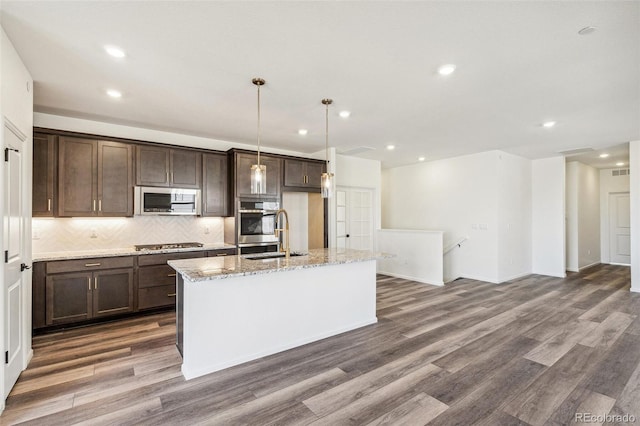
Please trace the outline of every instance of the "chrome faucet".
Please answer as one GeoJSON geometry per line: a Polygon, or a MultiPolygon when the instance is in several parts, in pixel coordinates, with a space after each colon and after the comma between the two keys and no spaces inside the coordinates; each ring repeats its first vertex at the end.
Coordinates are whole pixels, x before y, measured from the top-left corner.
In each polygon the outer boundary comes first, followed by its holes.
{"type": "Polygon", "coordinates": [[[289,224],[288,214],[285,209],[278,209],[275,216],[276,227],[274,230],[275,237],[279,238],[279,233],[284,232],[285,234],[285,240],[280,248],[280,252],[284,252],[287,259],[289,259],[290,255],[289,224]],[[281,213],[284,213],[285,223],[284,228],[277,228],[278,220],[281,213]]]}

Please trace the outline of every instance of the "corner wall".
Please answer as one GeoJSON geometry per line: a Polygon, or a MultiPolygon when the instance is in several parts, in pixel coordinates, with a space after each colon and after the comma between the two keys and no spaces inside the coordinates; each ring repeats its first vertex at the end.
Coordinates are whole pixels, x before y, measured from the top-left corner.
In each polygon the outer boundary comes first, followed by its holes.
{"type": "Polygon", "coordinates": [[[532,237],[531,233],[532,219],[532,171],[531,160],[505,153],[499,153],[498,194],[498,281],[503,282],[532,273],[532,237]]]}
{"type": "Polygon", "coordinates": [[[565,158],[560,156],[552,158],[533,160],[531,169],[532,175],[532,221],[531,228],[532,248],[531,273],[538,274],[560,277],[566,277],[565,240],[565,158]]]}
{"type": "MultiPolygon", "coordinates": [[[[631,291],[636,292],[640,292],[640,226],[631,226],[631,291]]],[[[632,224],[640,224],[640,180],[636,178],[630,180],[630,215],[632,224]]],[[[640,140],[629,142],[629,147],[630,151],[629,156],[630,159],[629,164],[632,176],[640,172],[640,140]]]]}
{"type": "Polygon", "coordinates": [[[567,270],[575,272],[600,262],[600,187],[598,170],[592,167],[576,161],[567,162],[567,270]]]}

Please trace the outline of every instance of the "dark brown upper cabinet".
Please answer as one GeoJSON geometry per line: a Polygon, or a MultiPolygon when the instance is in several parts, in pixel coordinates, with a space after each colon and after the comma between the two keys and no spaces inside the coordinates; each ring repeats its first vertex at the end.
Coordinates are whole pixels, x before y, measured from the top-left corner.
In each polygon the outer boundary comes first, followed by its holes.
{"type": "Polygon", "coordinates": [[[226,154],[213,154],[205,153],[203,156],[203,182],[202,201],[203,205],[202,212],[202,216],[228,216],[229,214],[228,174],[227,167],[228,160],[226,154]]]}
{"type": "Polygon", "coordinates": [[[324,171],[324,163],[291,159],[284,159],[284,186],[290,188],[299,188],[309,190],[315,190],[319,191],[321,187],[321,176],[324,171]]]}
{"type": "Polygon", "coordinates": [[[136,184],[143,186],[176,187],[183,188],[192,188],[201,189],[201,183],[202,155],[197,151],[138,145],[136,148],[136,184]]]}
{"type": "Polygon", "coordinates": [[[109,217],[128,216],[133,216],[133,173],[132,146],[128,144],[71,137],[60,137],[58,151],[58,216],[92,217],[97,216],[109,217]]]}
{"type": "Polygon", "coordinates": [[[281,174],[281,159],[261,154],[260,159],[261,164],[266,166],[266,194],[251,194],[251,166],[257,163],[257,154],[242,153],[236,152],[235,154],[235,197],[242,197],[267,198],[280,198],[281,174]]]}
{"type": "Polygon", "coordinates": [[[39,133],[34,133],[33,140],[33,181],[32,204],[32,217],[53,217],[56,208],[55,185],[56,173],[57,169],[56,164],[56,136],[39,133]]]}

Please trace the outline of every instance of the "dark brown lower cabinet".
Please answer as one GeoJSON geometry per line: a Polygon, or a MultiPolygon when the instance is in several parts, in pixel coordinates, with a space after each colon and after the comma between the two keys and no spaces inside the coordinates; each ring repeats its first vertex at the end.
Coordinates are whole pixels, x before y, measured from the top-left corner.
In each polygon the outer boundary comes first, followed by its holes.
{"type": "Polygon", "coordinates": [[[92,318],[92,295],[93,273],[89,272],[77,272],[64,274],[50,275],[46,277],[46,325],[51,325],[86,320],[92,318]]]}
{"type": "Polygon", "coordinates": [[[49,326],[79,322],[87,320],[130,312],[134,311],[134,270],[132,257],[86,259],[63,261],[47,262],[44,269],[39,264],[34,269],[34,308],[43,306],[37,299],[44,296],[45,320],[43,324],[36,320],[41,315],[34,315],[34,327],[49,326]],[[35,281],[43,278],[45,282],[44,289],[35,281]],[[44,277],[40,274],[46,270],[44,277]]]}
{"type": "Polygon", "coordinates": [[[134,308],[133,297],[133,269],[117,269],[98,272],[94,272],[93,305],[93,317],[99,317],[128,312],[132,312],[134,308]]]}

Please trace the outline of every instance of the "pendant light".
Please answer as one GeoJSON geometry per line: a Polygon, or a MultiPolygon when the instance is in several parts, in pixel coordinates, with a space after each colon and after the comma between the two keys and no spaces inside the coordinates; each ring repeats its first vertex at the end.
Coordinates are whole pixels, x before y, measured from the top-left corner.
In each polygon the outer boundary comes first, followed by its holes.
{"type": "Polygon", "coordinates": [[[326,109],[325,120],[325,144],[326,154],[325,152],[326,169],[324,173],[322,173],[321,180],[321,190],[322,198],[329,198],[332,196],[333,178],[334,174],[329,172],[329,159],[328,138],[329,130],[328,119],[329,105],[331,105],[333,101],[327,98],[320,101],[325,105],[326,109]]]}
{"type": "Polygon", "coordinates": [[[257,86],[257,164],[251,165],[251,194],[266,194],[266,166],[260,163],[260,139],[261,125],[260,92],[261,86],[265,84],[265,80],[261,78],[253,78],[252,83],[257,86]]]}

